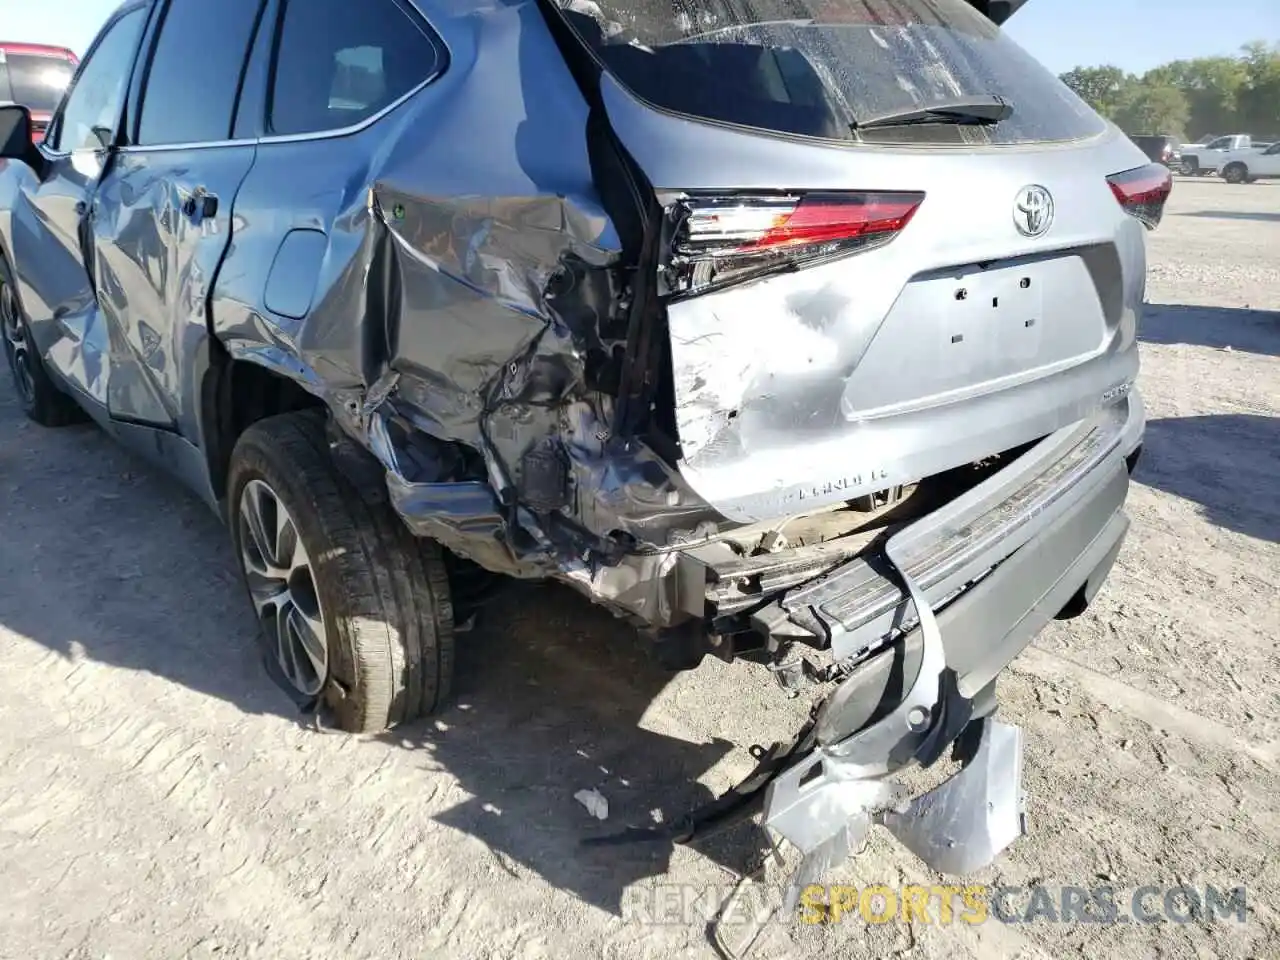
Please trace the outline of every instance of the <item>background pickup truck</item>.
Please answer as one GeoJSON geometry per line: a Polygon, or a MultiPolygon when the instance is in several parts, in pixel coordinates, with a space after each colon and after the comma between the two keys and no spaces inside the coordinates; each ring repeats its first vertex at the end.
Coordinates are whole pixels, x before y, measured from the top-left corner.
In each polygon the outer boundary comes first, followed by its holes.
{"type": "Polygon", "coordinates": [[[1181,161],[1180,172],[1189,176],[1214,174],[1223,168],[1223,158],[1229,153],[1250,150],[1254,145],[1250,134],[1237,134],[1217,137],[1206,143],[1183,144],[1180,149],[1181,161]]]}
{"type": "Polygon", "coordinates": [[[1219,171],[1222,177],[1232,183],[1249,183],[1266,178],[1280,178],[1280,143],[1270,144],[1255,144],[1248,148],[1226,153],[1220,161],[1219,171]]]}

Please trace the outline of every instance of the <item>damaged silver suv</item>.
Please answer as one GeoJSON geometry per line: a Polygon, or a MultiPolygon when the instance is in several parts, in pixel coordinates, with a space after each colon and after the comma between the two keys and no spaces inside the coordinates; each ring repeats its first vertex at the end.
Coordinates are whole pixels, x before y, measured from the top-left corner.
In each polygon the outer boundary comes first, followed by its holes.
{"type": "Polygon", "coordinates": [[[683,840],[757,810],[817,868],[839,857],[876,818],[939,869],[965,871],[991,858],[1019,832],[1020,733],[991,719],[996,676],[1051,619],[1083,611],[1108,573],[1127,529],[1123,504],[1143,433],[1135,333],[1145,282],[1144,231],[1159,222],[1172,181],[995,25],[1020,4],[1006,0],[219,0],[127,0],[99,33],[39,145],[23,107],[0,106],[0,313],[6,355],[27,414],[50,427],[88,415],[125,444],[177,475],[226,518],[275,676],[306,706],[326,702],[346,730],[377,730],[436,710],[449,693],[455,625],[468,617],[490,574],[561,580],[628,619],[670,666],[692,668],[706,655],[759,661],[784,687],[825,693],[795,742],[760,751],[756,775],[671,833],[683,840]],[[952,747],[964,770],[911,807],[889,778],[908,764],[930,765],[952,747]]]}

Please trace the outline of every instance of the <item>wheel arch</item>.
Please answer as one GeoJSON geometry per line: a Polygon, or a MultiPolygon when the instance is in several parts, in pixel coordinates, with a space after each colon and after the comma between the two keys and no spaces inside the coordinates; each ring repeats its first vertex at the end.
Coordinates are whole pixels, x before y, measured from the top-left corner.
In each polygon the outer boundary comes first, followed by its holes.
{"type": "Polygon", "coordinates": [[[209,361],[201,382],[200,397],[200,430],[212,491],[224,510],[231,456],[239,437],[254,423],[274,415],[311,408],[326,408],[323,401],[303,387],[298,380],[250,352],[230,349],[217,336],[209,338],[209,361]]]}

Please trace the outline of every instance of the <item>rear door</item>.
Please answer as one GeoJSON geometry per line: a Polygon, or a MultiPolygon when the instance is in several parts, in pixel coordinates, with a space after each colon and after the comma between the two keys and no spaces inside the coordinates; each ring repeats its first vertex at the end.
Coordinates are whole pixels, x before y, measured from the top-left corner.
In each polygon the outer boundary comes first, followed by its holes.
{"type": "Polygon", "coordinates": [[[209,293],[233,236],[232,209],[237,192],[253,164],[257,148],[254,138],[234,139],[232,127],[248,53],[261,18],[264,0],[168,0],[150,35],[131,96],[128,145],[118,150],[99,188],[94,210],[93,227],[99,299],[110,330],[113,367],[136,372],[138,376],[113,376],[108,392],[108,408],[113,419],[195,434],[194,413],[193,345],[204,341],[209,293]]]}
{"type": "MultiPolygon", "coordinates": [[[[214,295],[215,334],[231,348],[276,343],[333,382],[370,383],[381,373],[389,350],[382,281],[370,278],[367,242],[381,238],[366,222],[371,215],[369,186],[379,165],[386,163],[415,95],[439,75],[448,61],[444,44],[410,0],[281,0],[274,15],[274,43],[261,43],[242,96],[239,120],[243,134],[260,136],[256,161],[236,200],[236,239],[214,295]]],[[[401,325],[401,336],[431,340],[422,348],[439,351],[439,337],[426,322],[401,325]]],[[[419,163],[421,154],[406,150],[410,162],[419,163]]],[[[483,130],[483,116],[471,120],[483,130]]],[[[419,348],[418,340],[401,349],[419,348]]]]}

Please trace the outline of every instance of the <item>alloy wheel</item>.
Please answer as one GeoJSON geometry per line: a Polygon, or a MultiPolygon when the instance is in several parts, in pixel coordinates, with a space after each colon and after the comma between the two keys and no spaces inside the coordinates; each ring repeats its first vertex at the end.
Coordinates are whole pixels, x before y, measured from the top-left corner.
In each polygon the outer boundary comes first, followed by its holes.
{"type": "Polygon", "coordinates": [[[30,352],[25,326],[17,302],[10,285],[0,279],[0,336],[15,385],[23,402],[29,406],[35,399],[35,384],[32,368],[33,359],[30,352]]]}
{"type": "Polygon", "coordinates": [[[315,582],[312,563],[294,521],[278,495],[265,481],[254,479],[247,483],[241,495],[238,514],[240,555],[251,597],[267,639],[273,646],[284,677],[304,696],[315,697],[323,690],[328,676],[329,658],[324,618],[315,582]]]}

